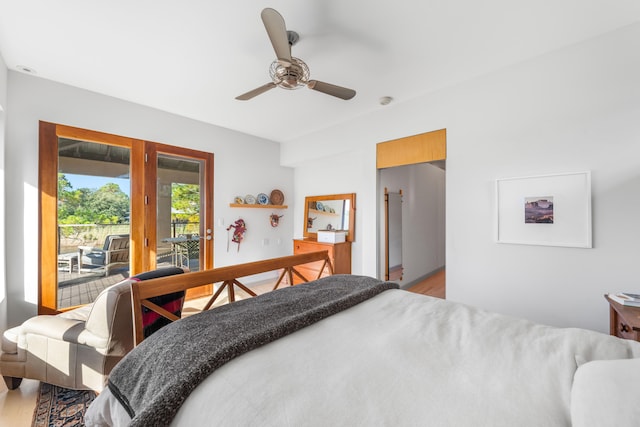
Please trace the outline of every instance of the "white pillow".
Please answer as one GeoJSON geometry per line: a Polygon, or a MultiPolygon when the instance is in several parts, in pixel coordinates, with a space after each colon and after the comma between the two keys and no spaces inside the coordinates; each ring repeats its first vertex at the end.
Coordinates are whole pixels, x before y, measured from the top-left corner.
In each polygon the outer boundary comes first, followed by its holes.
{"type": "Polygon", "coordinates": [[[571,414],[573,427],[601,427],[605,426],[630,427],[640,427],[640,359],[623,359],[621,360],[601,360],[589,362],[581,365],[575,373],[571,395],[571,414]]]}

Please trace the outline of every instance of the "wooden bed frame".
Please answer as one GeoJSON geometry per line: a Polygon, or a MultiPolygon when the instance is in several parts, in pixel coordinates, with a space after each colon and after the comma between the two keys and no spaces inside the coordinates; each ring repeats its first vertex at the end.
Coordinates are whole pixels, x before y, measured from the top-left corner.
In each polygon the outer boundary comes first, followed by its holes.
{"type": "Polygon", "coordinates": [[[320,278],[326,270],[329,275],[333,275],[333,268],[327,250],[309,253],[289,256],[218,268],[185,274],[168,276],[139,282],[132,283],[132,301],[134,332],[134,342],[136,346],[144,340],[142,314],[143,306],[172,321],[179,320],[177,316],[157,305],[149,301],[149,298],[186,290],[205,285],[222,282],[221,286],[212,296],[202,310],[208,310],[225,288],[230,302],[235,301],[234,286],[237,286],[252,296],[257,295],[237,279],[271,271],[283,270],[273,289],[277,288],[286,275],[289,284],[293,285],[293,274],[305,282],[320,278]],[[306,264],[312,262],[322,262],[322,266],[319,271],[318,276],[309,279],[294,268],[299,265],[306,264]]]}

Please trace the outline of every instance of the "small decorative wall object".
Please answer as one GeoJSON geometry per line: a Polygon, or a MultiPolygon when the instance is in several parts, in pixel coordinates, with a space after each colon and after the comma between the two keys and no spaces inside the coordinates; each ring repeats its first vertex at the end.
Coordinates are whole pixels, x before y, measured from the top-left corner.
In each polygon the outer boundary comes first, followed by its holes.
{"type": "Polygon", "coordinates": [[[284,216],[282,215],[278,216],[277,214],[271,214],[270,217],[270,223],[272,227],[277,227],[279,224],[279,219],[284,216]]]}
{"type": "Polygon", "coordinates": [[[233,234],[231,240],[229,237],[229,233],[228,233],[227,246],[227,252],[229,251],[229,247],[230,241],[237,243],[237,250],[239,253],[240,244],[244,238],[247,229],[245,223],[243,219],[237,219],[235,223],[226,228],[228,232],[232,227],[234,229],[233,234]]]}
{"type": "Polygon", "coordinates": [[[270,196],[270,200],[273,205],[283,205],[284,201],[284,195],[281,190],[275,189],[271,192],[270,196]]]}
{"type": "Polygon", "coordinates": [[[501,179],[496,180],[496,239],[498,243],[506,243],[588,248],[592,248],[591,191],[591,179],[590,172],[569,173],[501,179]]]}
{"type": "Polygon", "coordinates": [[[270,201],[268,196],[264,193],[259,193],[256,198],[257,203],[261,205],[265,205],[269,204],[270,201]]]}

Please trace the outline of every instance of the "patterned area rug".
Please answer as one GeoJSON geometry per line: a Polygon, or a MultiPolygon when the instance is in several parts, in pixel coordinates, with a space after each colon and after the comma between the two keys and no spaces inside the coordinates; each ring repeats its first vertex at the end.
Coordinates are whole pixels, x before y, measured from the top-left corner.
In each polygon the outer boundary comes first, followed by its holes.
{"type": "Polygon", "coordinates": [[[77,427],[84,426],[84,414],[89,405],[96,398],[96,393],[92,391],[80,390],[72,390],[45,383],[41,383],[32,423],[32,427],[77,427]]]}

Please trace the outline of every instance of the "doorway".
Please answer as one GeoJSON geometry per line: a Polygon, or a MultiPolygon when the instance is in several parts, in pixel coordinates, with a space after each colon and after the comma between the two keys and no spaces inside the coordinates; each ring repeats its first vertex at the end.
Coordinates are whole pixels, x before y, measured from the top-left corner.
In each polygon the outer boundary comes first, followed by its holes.
{"type": "Polygon", "coordinates": [[[406,289],[418,284],[434,275],[438,277],[439,288],[435,291],[440,298],[444,293],[445,245],[446,130],[441,130],[399,139],[378,144],[377,155],[378,175],[379,249],[379,277],[383,278],[387,273],[384,267],[391,264],[385,251],[386,247],[400,246],[401,258],[398,262],[397,254],[391,254],[394,258],[392,264],[401,264],[403,273],[401,280],[395,280],[402,288],[406,289]],[[402,193],[401,214],[401,242],[395,241],[395,245],[387,246],[389,242],[385,225],[385,193],[402,193]]]}
{"type": "Polygon", "coordinates": [[[212,224],[213,210],[213,154],[40,121],[39,176],[40,202],[39,229],[39,314],[50,314],[91,302],[101,290],[130,276],[166,265],[179,265],[195,270],[213,268],[212,224]]]}

